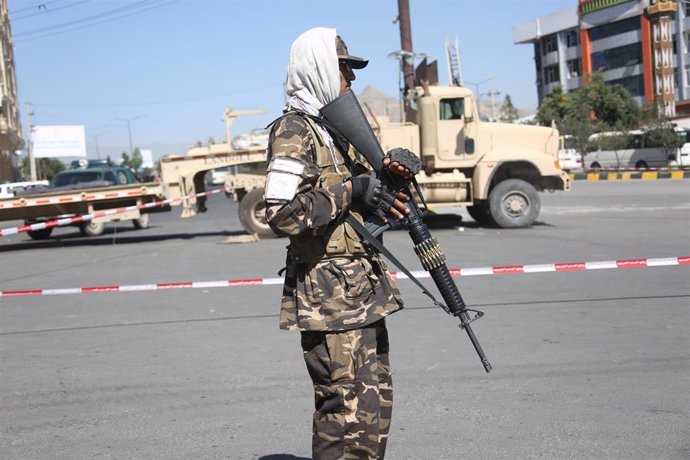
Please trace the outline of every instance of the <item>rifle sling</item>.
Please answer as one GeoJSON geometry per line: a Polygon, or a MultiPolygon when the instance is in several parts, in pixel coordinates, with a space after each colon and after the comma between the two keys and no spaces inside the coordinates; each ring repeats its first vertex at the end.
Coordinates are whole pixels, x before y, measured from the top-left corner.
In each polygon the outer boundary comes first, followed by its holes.
{"type": "Polygon", "coordinates": [[[420,288],[424,294],[428,296],[432,300],[435,305],[440,307],[448,313],[450,314],[449,308],[444,304],[436,299],[425,287],[400,261],[370,232],[355,218],[350,214],[348,213],[345,220],[372,246],[389,260],[420,288]]]}

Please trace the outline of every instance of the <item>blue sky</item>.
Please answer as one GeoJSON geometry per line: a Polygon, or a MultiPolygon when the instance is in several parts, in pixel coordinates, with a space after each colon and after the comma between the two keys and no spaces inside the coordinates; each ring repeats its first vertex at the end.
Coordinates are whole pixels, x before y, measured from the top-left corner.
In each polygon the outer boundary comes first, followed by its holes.
{"type": "MultiPolygon", "coordinates": [[[[129,119],[134,147],[151,148],[155,157],[165,154],[182,154],[197,141],[205,141],[211,136],[221,142],[224,138],[223,110],[230,105],[236,110],[267,109],[267,115],[240,117],[233,127],[232,136],[264,126],[279,115],[284,101],[283,86],[290,43],[302,32],[314,26],[335,27],[346,42],[351,53],[370,58],[370,65],[358,73],[352,89],[358,93],[371,84],[390,96],[397,96],[399,84],[398,63],[387,55],[400,49],[399,28],[393,21],[397,15],[397,0],[352,0],[346,1],[280,0],[9,0],[22,122],[26,131],[25,102],[34,105],[34,125],[84,124],[89,157],[117,156],[128,149],[128,123],[122,119],[129,119]]],[[[577,0],[410,0],[414,52],[423,52],[438,60],[441,84],[447,83],[444,47],[445,38],[459,37],[465,82],[477,82],[496,77],[480,86],[480,92],[495,91],[511,95],[516,107],[534,109],[537,104],[532,46],[512,44],[512,25],[576,6],[577,0]]]]}

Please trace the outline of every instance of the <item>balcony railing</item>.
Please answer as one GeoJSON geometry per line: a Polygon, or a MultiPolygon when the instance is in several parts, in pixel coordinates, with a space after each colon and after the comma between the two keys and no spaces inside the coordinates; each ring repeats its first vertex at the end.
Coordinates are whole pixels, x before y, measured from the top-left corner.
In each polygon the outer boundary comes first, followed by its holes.
{"type": "Polygon", "coordinates": [[[580,14],[584,14],[603,9],[611,7],[619,4],[627,2],[632,0],[581,0],[579,6],[579,10],[580,14]]]}

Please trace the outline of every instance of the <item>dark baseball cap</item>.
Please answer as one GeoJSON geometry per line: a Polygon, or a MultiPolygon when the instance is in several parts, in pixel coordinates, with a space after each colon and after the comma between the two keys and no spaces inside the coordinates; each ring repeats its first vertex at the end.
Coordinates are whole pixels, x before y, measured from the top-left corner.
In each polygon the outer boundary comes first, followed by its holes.
{"type": "Polygon", "coordinates": [[[370,60],[355,56],[349,54],[347,47],[341,37],[338,34],[336,37],[336,48],[338,59],[348,61],[352,69],[361,69],[365,68],[368,64],[370,60]]]}

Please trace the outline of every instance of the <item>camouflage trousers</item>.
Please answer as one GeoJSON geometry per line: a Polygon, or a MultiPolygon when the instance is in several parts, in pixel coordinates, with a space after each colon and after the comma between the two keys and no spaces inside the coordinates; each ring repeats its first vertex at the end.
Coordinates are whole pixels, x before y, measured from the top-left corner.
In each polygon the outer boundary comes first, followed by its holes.
{"type": "Polygon", "coordinates": [[[313,418],[313,433],[312,452],[314,460],[349,459],[384,459],[392,411],[392,383],[388,355],[389,347],[385,319],[359,329],[335,332],[309,331],[302,332],[302,345],[305,361],[313,384],[315,396],[315,410],[313,418]]]}

